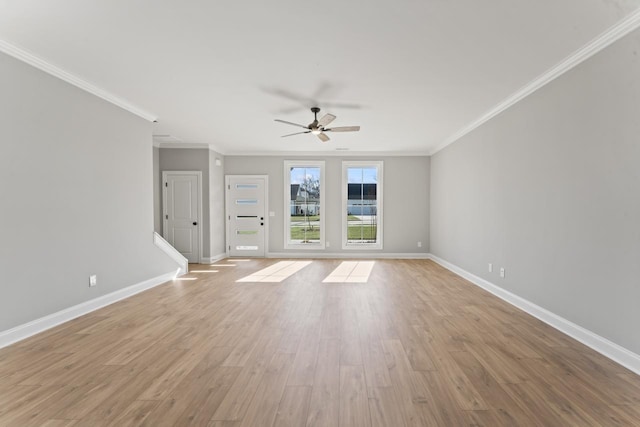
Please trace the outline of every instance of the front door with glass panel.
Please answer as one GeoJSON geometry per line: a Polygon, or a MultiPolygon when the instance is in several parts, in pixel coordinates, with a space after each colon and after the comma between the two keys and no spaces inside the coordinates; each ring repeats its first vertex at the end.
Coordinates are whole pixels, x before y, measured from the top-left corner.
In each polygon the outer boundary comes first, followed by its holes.
{"type": "Polygon", "coordinates": [[[228,256],[251,257],[264,257],[265,249],[267,218],[266,214],[267,186],[267,176],[239,176],[227,175],[226,180],[227,239],[228,256]]]}

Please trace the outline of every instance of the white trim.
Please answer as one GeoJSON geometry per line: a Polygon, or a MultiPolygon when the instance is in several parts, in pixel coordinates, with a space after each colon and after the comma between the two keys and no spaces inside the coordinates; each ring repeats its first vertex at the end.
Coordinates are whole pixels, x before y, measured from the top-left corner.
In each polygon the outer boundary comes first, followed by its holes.
{"type": "Polygon", "coordinates": [[[227,253],[223,253],[210,257],[202,257],[200,261],[201,264],[211,264],[228,257],[227,253]]]}
{"type": "Polygon", "coordinates": [[[0,332],[0,349],[56,326],[114,303],[167,282],[175,278],[178,274],[174,272],[161,275],[96,298],[73,306],[5,331],[0,332]]]}
{"type": "Polygon", "coordinates": [[[510,292],[432,254],[429,254],[430,259],[474,284],[482,288],[503,300],[533,316],[560,331],[634,372],[640,375],[640,356],[621,346],[543,308],[529,301],[510,292]]]}
{"type": "Polygon", "coordinates": [[[638,9],[620,21],[600,35],[542,74],[508,97],[475,120],[464,127],[446,139],[430,152],[431,156],[485,123],[505,110],[594,55],[631,32],[640,27],[640,9],[638,9]]]}
{"type": "Polygon", "coordinates": [[[163,142],[161,137],[154,137],[154,142],[158,143],[159,148],[168,149],[205,149],[216,152],[222,155],[226,154],[212,144],[193,143],[179,142],[163,142]]]}
{"type": "Polygon", "coordinates": [[[312,158],[327,157],[360,157],[364,156],[369,157],[404,157],[427,156],[431,155],[429,151],[356,151],[338,151],[334,150],[332,151],[245,151],[241,152],[237,151],[232,151],[221,153],[227,156],[266,156],[289,157],[298,157],[303,158],[308,157],[312,158]]]}
{"type": "Polygon", "coordinates": [[[271,252],[266,255],[267,258],[279,258],[286,259],[290,258],[315,259],[431,259],[429,253],[377,253],[373,252],[369,253],[345,252],[332,253],[322,252],[271,252]]]}
{"type": "Polygon", "coordinates": [[[169,243],[161,236],[155,231],[153,240],[154,244],[173,260],[179,265],[178,276],[188,273],[188,260],[178,251],[169,243]]]}
{"type": "Polygon", "coordinates": [[[380,160],[378,161],[342,161],[342,212],[341,217],[342,239],[342,250],[383,250],[383,197],[384,175],[383,177],[384,162],[380,160]],[[376,207],[377,217],[377,228],[376,243],[348,243],[348,168],[355,166],[373,166],[377,168],[376,207]]]}
{"type": "Polygon", "coordinates": [[[284,192],[283,196],[284,204],[284,249],[306,250],[304,251],[312,250],[325,249],[325,199],[326,188],[325,185],[325,160],[312,160],[304,159],[302,160],[284,160],[283,165],[283,176],[284,192]],[[290,242],[291,196],[290,168],[302,168],[306,167],[315,168],[320,168],[320,232],[318,244],[298,244],[290,242]]]}
{"type": "Polygon", "coordinates": [[[197,195],[198,211],[197,231],[199,238],[199,247],[198,262],[201,258],[203,253],[203,194],[202,171],[193,170],[191,171],[184,171],[164,170],[162,173],[162,188],[163,194],[162,202],[163,238],[166,239],[166,234],[168,231],[168,221],[167,217],[168,213],[167,208],[167,177],[174,175],[194,175],[197,177],[198,189],[197,195]]]}
{"type": "Polygon", "coordinates": [[[136,115],[148,121],[152,122],[156,121],[157,116],[138,107],[125,100],[66,71],[23,49],[9,43],[0,39],[0,51],[30,65],[100,98],[136,115]]]}
{"type": "Polygon", "coordinates": [[[269,230],[270,226],[269,213],[269,175],[225,175],[225,230],[226,234],[225,243],[225,250],[224,257],[230,257],[230,240],[229,242],[230,234],[230,213],[229,211],[230,201],[228,200],[230,187],[230,177],[242,179],[264,179],[264,255],[265,258],[269,249],[269,230]]]}

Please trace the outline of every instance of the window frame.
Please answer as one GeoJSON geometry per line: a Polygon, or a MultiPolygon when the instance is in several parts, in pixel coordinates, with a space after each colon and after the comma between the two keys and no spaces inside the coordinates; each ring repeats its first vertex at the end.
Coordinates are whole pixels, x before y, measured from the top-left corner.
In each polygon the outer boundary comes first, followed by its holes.
{"type": "Polygon", "coordinates": [[[383,250],[383,194],[384,178],[383,173],[384,165],[384,161],[342,161],[342,215],[341,219],[342,235],[342,250],[383,250]],[[375,167],[377,170],[376,196],[377,208],[377,218],[376,243],[348,243],[348,169],[351,167],[375,167]]]}
{"type": "Polygon", "coordinates": [[[325,218],[325,194],[326,190],[325,183],[325,161],[311,160],[285,160],[283,169],[284,173],[284,216],[284,249],[297,249],[310,250],[325,249],[326,245],[325,234],[326,223],[325,218]],[[291,168],[305,168],[303,167],[320,168],[320,209],[319,214],[320,230],[319,243],[300,243],[292,242],[290,233],[291,221],[291,215],[290,211],[291,201],[291,168]]]}

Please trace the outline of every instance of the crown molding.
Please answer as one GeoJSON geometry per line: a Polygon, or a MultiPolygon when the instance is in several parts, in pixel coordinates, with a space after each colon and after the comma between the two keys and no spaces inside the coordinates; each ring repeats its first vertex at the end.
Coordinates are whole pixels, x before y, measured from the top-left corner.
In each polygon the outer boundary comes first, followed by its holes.
{"type": "Polygon", "coordinates": [[[168,142],[159,142],[159,148],[168,149],[209,149],[209,145],[205,144],[193,143],[188,143],[168,142]]]}
{"type": "Polygon", "coordinates": [[[0,40],[0,51],[30,65],[98,97],[123,109],[148,121],[153,122],[158,118],[155,115],[140,108],[119,97],[112,94],[50,63],[35,55],[4,40],[0,40]]]}
{"type": "Polygon", "coordinates": [[[508,97],[488,111],[446,139],[428,154],[433,155],[464,136],[523,99],[547,84],[578,65],[602,50],[636,29],[640,28],[640,8],[639,8],[603,33],[545,72],[508,97]]]}
{"type": "Polygon", "coordinates": [[[279,152],[273,151],[247,151],[237,152],[232,152],[224,153],[225,156],[267,156],[290,157],[290,156],[303,157],[374,157],[429,156],[430,154],[425,151],[408,151],[404,152],[400,151],[324,151],[283,151],[279,152]]]}
{"type": "Polygon", "coordinates": [[[215,146],[211,144],[199,143],[173,142],[164,142],[154,139],[154,146],[165,149],[205,149],[216,152],[222,155],[226,154],[220,150],[215,146]]]}

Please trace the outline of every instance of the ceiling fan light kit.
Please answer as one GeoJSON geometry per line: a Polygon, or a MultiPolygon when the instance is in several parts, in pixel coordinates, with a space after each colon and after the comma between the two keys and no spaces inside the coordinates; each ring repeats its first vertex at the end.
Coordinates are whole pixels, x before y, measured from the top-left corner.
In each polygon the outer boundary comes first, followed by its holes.
{"type": "Polygon", "coordinates": [[[325,127],[327,126],[336,119],[336,116],[331,114],[326,114],[318,120],[317,115],[320,111],[320,107],[312,107],[311,111],[314,115],[314,121],[307,126],[299,124],[278,119],[275,119],[275,121],[306,129],[308,130],[285,135],[281,137],[287,137],[295,135],[310,133],[317,136],[322,142],[327,142],[331,139],[324,132],[351,132],[360,130],[360,126],[348,126],[329,128],[325,127]]]}

